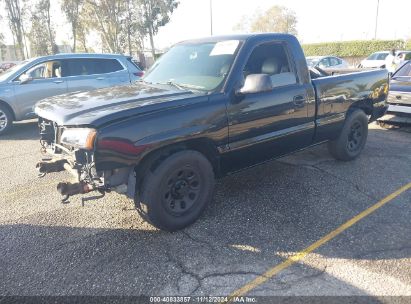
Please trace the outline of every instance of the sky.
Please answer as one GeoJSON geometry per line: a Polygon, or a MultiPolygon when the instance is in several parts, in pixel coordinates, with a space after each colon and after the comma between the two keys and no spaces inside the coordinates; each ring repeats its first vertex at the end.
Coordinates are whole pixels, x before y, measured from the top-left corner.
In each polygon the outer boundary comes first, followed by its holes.
{"type": "MultiPolygon", "coordinates": [[[[376,12],[378,0],[311,0],[307,1],[299,0],[211,0],[213,9],[213,34],[218,35],[235,33],[234,26],[238,24],[244,15],[252,16],[256,10],[263,11],[274,5],[283,5],[295,11],[298,21],[297,27],[299,40],[304,43],[336,41],[343,40],[368,39],[374,38],[376,12]]],[[[171,17],[171,22],[161,28],[155,39],[156,48],[166,48],[179,41],[192,38],[210,36],[210,0],[180,0],[180,4],[171,17]]],[[[377,39],[404,39],[411,38],[411,0],[380,0],[377,39]]],[[[52,13],[59,44],[63,42],[70,43],[70,36],[71,32],[68,26],[64,24],[64,18],[58,10],[56,0],[52,0],[52,13]]],[[[10,32],[6,30],[6,44],[12,44],[10,32]]],[[[5,28],[7,24],[3,21],[0,27],[5,28]]]]}
{"type": "MultiPolygon", "coordinates": [[[[304,43],[362,39],[374,39],[376,13],[378,0],[311,0],[307,1],[299,0],[212,0],[213,12],[213,34],[217,35],[234,33],[233,27],[241,20],[242,15],[252,15],[258,9],[263,11],[274,5],[283,5],[295,11],[298,19],[298,38],[304,43]]],[[[158,46],[163,47],[184,39],[206,36],[210,36],[210,17],[209,0],[181,0],[180,5],[173,15],[170,23],[160,30],[156,40],[158,46]]],[[[411,37],[411,0],[380,0],[377,36],[378,39],[403,39],[411,37]]]]}

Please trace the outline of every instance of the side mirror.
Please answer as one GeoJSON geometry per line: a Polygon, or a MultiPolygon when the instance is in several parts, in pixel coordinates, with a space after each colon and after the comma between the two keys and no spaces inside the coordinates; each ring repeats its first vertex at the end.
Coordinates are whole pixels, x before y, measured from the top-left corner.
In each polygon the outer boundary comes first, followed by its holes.
{"type": "Polygon", "coordinates": [[[33,80],[33,78],[26,74],[22,74],[19,78],[20,82],[20,84],[24,84],[29,82],[33,80]]]}
{"type": "Polygon", "coordinates": [[[269,75],[265,74],[251,74],[246,77],[244,85],[237,93],[241,95],[244,94],[251,94],[256,93],[265,92],[273,90],[273,87],[271,79],[269,75]]]}

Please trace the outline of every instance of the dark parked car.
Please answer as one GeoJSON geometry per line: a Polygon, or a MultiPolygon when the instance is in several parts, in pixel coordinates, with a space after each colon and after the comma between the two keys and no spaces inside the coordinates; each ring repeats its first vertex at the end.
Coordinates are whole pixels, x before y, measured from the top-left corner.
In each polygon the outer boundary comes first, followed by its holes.
{"type": "Polygon", "coordinates": [[[5,62],[1,64],[0,67],[0,73],[4,72],[13,67],[16,66],[16,63],[12,62],[5,62]]]}
{"type": "Polygon", "coordinates": [[[133,199],[141,215],[157,227],[170,231],[180,229],[194,222],[212,199],[215,178],[324,142],[328,142],[331,154],[337,159],[347,161],[356,158],[362,151],[367,138],[368,122],[379,117],[385,112],[388,87],[387,70],[379,70],[325,77],[313,70],[310,75],[300,44],[293,35],[263,34],[214,37],[183,42],[174,46],[156,62],[141,81],[131,85],[45,99],[35,107],[39,118],[42,149],[52,155],[55,159],[39,162],[38,167],[40,174],[67,169],[77,177],[78,183],[61,182],[57,188],[67,198],[71,195],[97,190],[103,193],[108,190],[123,192],[133,199]]]}
{"type": "Polygon", "coordinates": [[[390,91],[388,97],[388,101],[389,105],[387,115],[384,115],[379,121],[388,123],[399,124],[411,124],[411,61],[407,61],[393,74],[390,83],[390,91]]]}

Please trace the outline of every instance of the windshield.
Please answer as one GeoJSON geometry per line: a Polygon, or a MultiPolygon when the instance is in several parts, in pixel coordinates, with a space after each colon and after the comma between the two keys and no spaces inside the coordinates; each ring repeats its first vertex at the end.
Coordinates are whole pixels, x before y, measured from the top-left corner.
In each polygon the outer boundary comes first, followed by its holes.
{"type": "Polygon", "coordinates": [[[319,59],[317,58],[307,58],[306,61],[307,61],[307,65],[310,67],[314,67],[319,63],[319,59]]]}
{"type": "Polygon", "coordinates": [[[205,91],[210,91],[216,89],[224,80],[230,69],[240,42],[237,40],[231,40],[227,41],[189,44],[180,44],[173,47],[158,60],[147,73],[143,80],[150,83],[171,84],[181,88],[194,89],[205,91]]]}
{"type": "Polygon", "coordinates": [[[28,60],[22,62],[21,63],[16,65],[5,72],[6,73],[0,74],[0,81],[4,81],[14,73],[29,62],[28,60]]]}
{"type": "Polygon", "coordinates": [[[409,62],[405,64],[397,71],[393,77],[393,78],[400,77],[411,77],[411,61],[409,61],[409,62]]]}

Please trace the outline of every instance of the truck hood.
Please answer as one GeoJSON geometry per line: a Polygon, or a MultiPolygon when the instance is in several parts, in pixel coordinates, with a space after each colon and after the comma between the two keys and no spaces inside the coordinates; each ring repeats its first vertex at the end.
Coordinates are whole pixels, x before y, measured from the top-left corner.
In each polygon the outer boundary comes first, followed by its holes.
{"type": "Polygon", "coordinates": [[[44,99],[38,102],[35,107],[35,113],[42,118],[56,122],[59,125],[65,125],[74,126],[87,125],[97,127],[107,123],[138,114],[157,111],[166,107],[180,106],[183,101],[197,95],[189,91],[177,90],[168,85],[154,85],[141,82],[129,85],[105,88],[91,91],[65,94],[44,99]]]}

